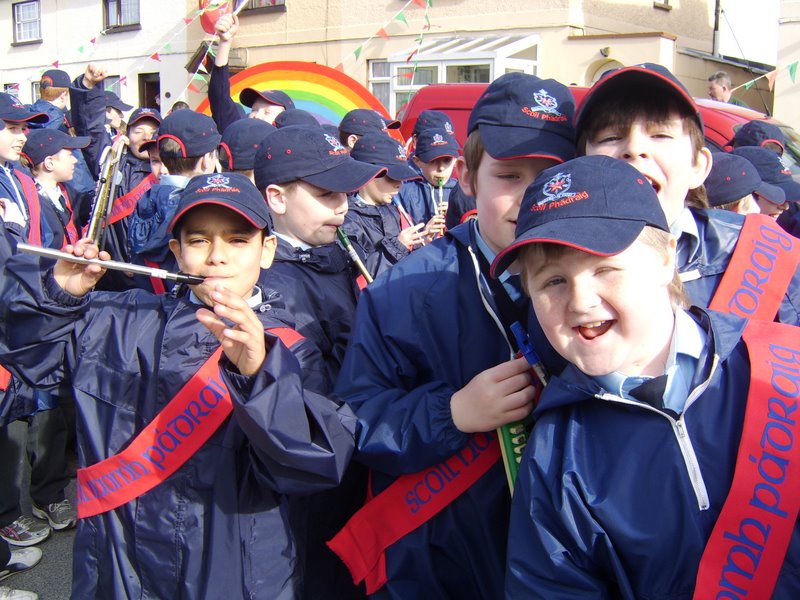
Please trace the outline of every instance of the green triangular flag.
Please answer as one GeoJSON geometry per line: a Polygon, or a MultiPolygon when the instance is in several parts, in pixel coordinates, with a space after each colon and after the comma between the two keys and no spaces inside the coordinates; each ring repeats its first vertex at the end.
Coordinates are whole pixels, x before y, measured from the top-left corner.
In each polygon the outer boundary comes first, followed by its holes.
{"type": "Polygon", "coordinates": [[[793,84],[795,83],[799,61],[795,61],[795,62],[791,64],[788,68],[790,77],[793,84]]]}
{"type": "Polygon", "coordinates": [[[80,46],[78,49],[79,53],[83,54],[84,52],[84,46],[80,46]]]}
{"type": "Polygon", "coordinates": [[[433,0],[427,0],[427,5],[430,7],[434,6],[433,5],[433,0]]]}
{"type": "Polygon", "coordinates": [[[171,51],[171,43],[169,42],[165,44],[163,48],[166,51],[171,51]]]}
{"type": "Polygon", "coordinates": [[[745,89],[747,90],[751,89],[755,82],[755,80],[752,80],[744,84],[745,89]]]}
{"type": "Polygon", "coordinates": [[[204,76],[197,72],[192,76],[193,81],[194,80],[199,80],[205,82],[205,80],[204,76]]]}
{"type": "Polygon", "coordinates": [[[408,25],[408,22],[405,16],[404,11],[400,11],[394,18],[394,20],[403,22],[404,24],[408,25]]]}
{"type": "Polygon", "coordinates": [[[362,47],[360,46],[355,49],[354,54],[357,60],[358,58],[359,60],[362,49],[362,47]]]}

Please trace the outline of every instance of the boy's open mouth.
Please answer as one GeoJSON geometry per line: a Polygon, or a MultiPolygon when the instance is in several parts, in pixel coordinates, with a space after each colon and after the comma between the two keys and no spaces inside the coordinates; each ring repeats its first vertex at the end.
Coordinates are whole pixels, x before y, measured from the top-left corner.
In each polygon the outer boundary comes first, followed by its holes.
{"type": "Polygon", "coordinates": [[[611,320],[606,321],[600,321],[586,324],[575,327],[576,331],[585,339],[591,340],[601,336],[609,330],[615,321],[611,320]]]}

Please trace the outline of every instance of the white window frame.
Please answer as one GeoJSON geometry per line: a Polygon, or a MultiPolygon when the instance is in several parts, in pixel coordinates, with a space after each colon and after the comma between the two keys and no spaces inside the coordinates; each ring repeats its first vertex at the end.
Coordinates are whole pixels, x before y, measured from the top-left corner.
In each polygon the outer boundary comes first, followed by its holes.
{"type": "Polygon", "coordinates": [[[14,43],[17,44],[35,42],[41,41],[41,8],[39,0],[27,0],[14,3],[12,6],[12,12],[14,27],[14,43]],[[36,13],[35,18],[29,18],[23,21],[21,20],[19,15],[20,9],[27,6],[35,7],[36,13]],[[35,35],[24,36],[24,26],[35,23],[35,35]]]}

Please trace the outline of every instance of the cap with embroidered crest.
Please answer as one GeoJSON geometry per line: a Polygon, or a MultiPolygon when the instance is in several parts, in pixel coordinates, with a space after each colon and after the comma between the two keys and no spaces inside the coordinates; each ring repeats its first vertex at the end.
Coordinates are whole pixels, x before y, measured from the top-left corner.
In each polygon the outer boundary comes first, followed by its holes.
{"type": "Polygon", "coordinates": [[[0,92],[0,120],[12,122],[25,122],[43,124],[49,122],[49,117],[44,113],[39,113],[31,111],[14,96],[4,92],[0,92]]]}
{"type": "Polygon", "coordinates": [[[161,123],[158,130],[158,137],[159,151],[162,158],[167,157],[183,158],[200,157],[217,148],[222,138],[213,119],[206,115],[190,110],[179,110],[169,114],[161,123]],[[165,150],[164,140],[170,140],[177,142],[172,151],[165,150]]]}
{"type": "Polygon", "coordinates": [[[358,190],[375,177],[383,173],[385,169],[353,159],[337,138],[327,133],[320,126],[297,125],[279,128],[266,136],[257,149],[254,170],[254,177],[257,187],[261,190],[272,184],[281,184],[301,180],[328,191],[349,193],[358,190]]]}
{"type": "Polygon", "coordinates": [[[399,181],[405,181],[411,179],[419,178],[419,174],[408,166],[408,158],[405,148],[395,139],[382,133],[370,133],[359,138],[351,151],[350,156],[356,160],[385,168],[387,171],[386,175],[390,178],[399,181]]]}
{"type": "Polygon", "coordinates": [[[414,154],[422,161],[428,163],[440,158],[446,157],[457,158],[460,152],[460,148],[454,136],[450,136],[444,128],[427,128],[420,133],[417,138],[414,154]]]}
{"type": "Polygon", "coordinates": [[[688,91],[678,78],[665,67],[654,63],[642,63],[633,66],[623,67],[606,72],[588,91],[578,107],[575,119],[575,127],[578,137],[585,127],[594,108],[600,101],[611,95],[625,95],[631,90],[652,89],[654,94],[666,94],[677,100],[696,121],[702,132],[703,128],[702,118],[699,109],[688,91]]]}
{"type": "Polygon", "coordinates": [[[74,137],[57,129],[49,128],[30,130],[22,152],[23,155],[28,158],[32,165],[38,164],[44,161],[47,157],[55,155],[63,149],[75,149],[86,148],[91,142],[91,137],[74,137]]]}
{"type": "Polygon", "coordinates": [[[396,129],[400,127],[400,122],[395,120],[391,120],[372,109],[359,108],[349,111],[342,119],[339,125],[339,131],[342,133],[358,135],[365,135],[372,132],[381,132],[385,133],[390,129],[396,129]]]}
{"type": "Polygon", "coordinates": [[[572,122],[574,110],[574,98],[567,87],[552,79],[544,80],[536,76],[520,73],[510,73],[502,76],[490,84],[475,104],[468,121],[468,134],[477,129],[486,152],[496,160],[531,157],[548,158],[561,162],[575,157],[575,137],[572,122]]]}
{"type": "Polygon", "coordinates": [[[430,110],[421,111],[414,125],[412,135],[418,136],[424,130],[428,128],[442,128],[451,136],[455,135],[454,127],[452,121],[448,115],[442,111],[430,110]]]}
{"type": "Polygon", "coordinates": [[[622,252],[632,244],[647,225],[669,232],[665,215],[653,187],[638,170],[623,161],[598,155],[580,157],[542,171],[525,191],[519,213],[514,242],[498,254],[491,267],[491,276],[498,277],[516,258],[521,247],[534,243],[552,243],[568,246],[594,255],[609,256],[622,252]]]}
{"type": "Polygon", "coordinates": [[[177,222],[190,210],[200,205],[211,204],[225,207],[230,209],[242,216],[256,228],[262,230],[268,227],[270,217],[267,205],[263,197],[247,176],[239,173],[224,172],[220,173],[197,175],[190,180],[185,189],[181,192],[175,214],[169,226],[169,231],[173,230],[177,222]]]}
{"type": "Polygon", "coordinates": [[[288,94],[280,90],[256,90],[253,88],[245,88],[240,94],[240,102],[251,109],[256,100],[260,99],[272,104],[288,109],[295,108],[295,104],[288,94]]]}

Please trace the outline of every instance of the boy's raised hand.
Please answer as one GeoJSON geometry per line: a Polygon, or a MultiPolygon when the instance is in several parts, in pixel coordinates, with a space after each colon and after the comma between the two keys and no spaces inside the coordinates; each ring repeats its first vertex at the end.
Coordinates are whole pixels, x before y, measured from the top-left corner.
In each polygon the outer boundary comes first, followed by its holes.
{"type": "Polygon", "coordinates": [[[266,358],[266,348],[264,328],[254,312],[244,299],[218,285],[211,293],[211,299],[214,303],[213,312],[205,308],[199,309],[196,314],[199,321],[215,335],[229,360],[236,365],[242,375],[251,376],[256,374],[266,358]],[[225,324],[223,318],[234,325],[225,324]]]}
{"type": "Polygon", "coordinates": [[[231,40],[237,33],[239,26],[239,21],[238,16],[230,13],[224,15],[218,19],[215,25],[215,29],[221,41],[227,42],[231,40]]]}
{"type": "Polygon", "coordinates": [[[453,422],[460,431],[467,433],[491,431],[503,425],[524,419],[532,410],[535,396],[535,389],[532,384],[527,360],[523,357],[502,363],[479,373],[464,387],[452,395],[450,404],[453,422]]]}
{"type": "MultiPolygon", "coordinates": [[[[81,297],[91,291],[107,270],[96,264],[85,265],[61,260],[57,260],[53,272],[57,283],[65,291],[75,296],[81,297]]],[[[91,239],[83,238],[73,245],[66,245],[65,252],[89,259],[98,258],[102,260],[107,260],[111,258],[108,252],[100,251],[91,239]]]]}
{"type": "Polygon", "coordinates": [[[105,69],[97,63],[89,63],[86,68],[83,78],[83,83],[86,88],[91,89],[104,80],[108,75],[105,69]]]}

